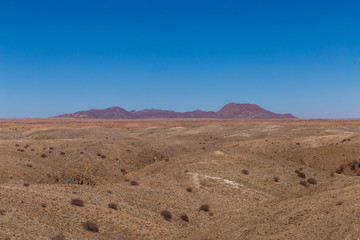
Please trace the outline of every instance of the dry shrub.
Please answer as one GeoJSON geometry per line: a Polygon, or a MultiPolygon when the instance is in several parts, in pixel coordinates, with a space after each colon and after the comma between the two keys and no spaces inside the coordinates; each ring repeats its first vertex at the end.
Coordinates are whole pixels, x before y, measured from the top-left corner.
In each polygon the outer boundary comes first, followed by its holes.
{"type": "Polygon", "coordinates": [[[181,215],[181,219],[184,221],[188,222],[189,220],[188,216],[186,214],[182,214],[184,215],[181,215]]]}
{"type": "Polygon", "coordinates": [[[165,210],[161,212],[161,216],[163,216],[166,221],[171,221],[172,217],[172,215],[169,211],[165,210]]]}
{"type": "Polygon", "coordinates": [[[334,173],[330,173],[330,177],[334,177],[336,175],[334,173]]]}
{"type": "Polygon", "coordinates": [[[188,192],[192,192],[192,188],[187,188],[186,191],[188,192]]]}
{"type": "Polygon", "coordinates": [[[122,168],[121,171],[122,173],[126,173],[126,169],[122,168]]]}
{"type": "Polygon", "coordinates": [[[116,204],[112,203],[111,202],[108,206],[109,208],[117,210],[118,208],[116,204]]]}
{"type": "Polygon", "coordinates": [[[111,190],[107,190],[108,195],[109,194],[112,194],[114,192],[111,190]]]}
{"type": "Polygon", "coordinates": [[[298,175],[298,177],[302,178],[306,178],[306,175],[304,173],[300,172],[296,175],[298,175]]]}
{"type": "Polygon", "coordinates": [[[0,215],[5,215],[6,211],[2,209],[0,209],[0,215]]]}
{"type": "Polygon", "coordinates": [[[200,206],[200,211],[203,211],[208,212],[210,208],[208,204],[204,204],[200,206]]]}
{"type": "Polygon", "coordinates": [[[65,240],[66,239],[64,235],[63,234],[59,234],[51,238],[51,240],[65,240]]]}
{"type": "Polygon", "coordinates": [[[308,186],[306,181],[300,181],[300,183],[299,181],[300,185],[307,187],[308,186]]]}
{"type": "Polygon", "coordinates": [[[136,186],[140,184],[136,181],[131,181],[130,184],[134,186],[136,186]]]}
{"type": "Polygon", "coordinates": [[[43,154],[40,155],[41,158],[46,158],[47,156],[47,155],[43,153],[43,154]]]}
{"type": "Polygon", "coordinates": [[[245,169],[241,171],[243,172],[242,173],[246,175],[250,174],[249,173],[249,171],[245,169]]]}
{"type": "Polygon", "coordinates": [[[306,181],[310,184],[314,184],[313,185],[317,184],[317,180],[313,178],[310,178],[306,181]]]}
{"type": "Polygon", "coordinates": [[[65,155],[65,152],[60,152],[60,155],[65,155]]]}
{"type": "Polygon", "coordinates": [[[72,199],[71,202],[72,205],[77,206],[84,207],[84,203],[83,200],[79,199],[72,199]]]}
{"type": "Polygon", "coordinates": [[[97,156],[101,157],[103,155],[101,153],[97,153],[97,156]]]}
{"type": "Polygon", "coordinates": [[[279,177],[276,176],[272,179],[276,182],[279,182],[280,181],[279,177]]]}
{"type": "Polygon", "coordinates": [[[101,158],[105,159],[106,157],[106,155],[101,155],[101,158]]]}
{"type": "Polygon", "coordinates": [[[25,187],[29,187],[31,185],[29,183],[25,183],[23,184],[25,187]]]}
{"type": "Polygon", "coordinates": [[[87,221],[82,224],[82,225],[84,229],[90,231],[95,232],[99,232],[99,229],[96,223],[90,222],[91,221],[87,221]]]}

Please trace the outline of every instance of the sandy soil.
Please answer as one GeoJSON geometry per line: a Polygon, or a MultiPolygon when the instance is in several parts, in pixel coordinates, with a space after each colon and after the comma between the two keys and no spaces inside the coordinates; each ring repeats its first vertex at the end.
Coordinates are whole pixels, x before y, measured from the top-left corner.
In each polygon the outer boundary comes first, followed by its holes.
{"type": "Polygon", "coordinates": [[[360,239],[360,120],[218,120],[214,119],[132,120],[112,120],[25,119],[21,120],[0,120],[0,239],[187,239],[192,240],[223,239],[360,239]],[[88,221],[97,225],[98,231],[93,227],[84,228],[83,223],[88,221]],[[83,200],[83,207],[70,204],[73,199],[83,200]],[[160,214],[166,210],[172,215],[164,217],[160,214]],[[108,204],[115,204],[117,209],[110,208],[108,204]]]}

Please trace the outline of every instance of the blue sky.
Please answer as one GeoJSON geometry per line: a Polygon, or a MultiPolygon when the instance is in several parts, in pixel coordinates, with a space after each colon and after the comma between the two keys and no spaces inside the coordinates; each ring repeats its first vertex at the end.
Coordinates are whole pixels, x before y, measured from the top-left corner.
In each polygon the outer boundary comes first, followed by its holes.
{"type": "Polygon", "coordinates": [[[301,118],[360,118],[360,1],[307,1],[252,0],[246,1],[219,1],[173,0],[169,1],[111,0],[94,1],[84,0],[39,1],[0,0],[0,118],[47,117],[93,108],[119,106],[129,110],[138,110],[146,108],[156,108],[182,111],[199,109],[216,111],[228,102],[255,103],[268,110],[280,113],[290,112],[301,118]]]}

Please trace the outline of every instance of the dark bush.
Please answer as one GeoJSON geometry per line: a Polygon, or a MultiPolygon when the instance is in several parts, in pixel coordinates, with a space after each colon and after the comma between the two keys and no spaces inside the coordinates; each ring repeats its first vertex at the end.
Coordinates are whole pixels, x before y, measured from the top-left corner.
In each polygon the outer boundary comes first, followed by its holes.
{"type": "Polygon", "coordinates": [[[101,155],[101,158],[105,159],[106,157],[106,155],[101,155]]]}
{"type": "Polygon", "coordinates": [[[313,178],[310,178],[306,181],[310,184],[314,184],[313,185],[317,184],[317,180],[313,178]]]}
{"type": "Polygon", "coordinates": [[[87,221],[82,224],[82,225],[84,229],[90,231],[95,232],[99,232],[99,229],[97,225],[95,225],[97,224],[89,221],[87,221]]]}
{"type": "Polygon", "coordinates": [[[54,150],[54,148],[52,147],[50,147],[49,150],[54,150]]]}
{"type": "Polygon", "coordinates": [[[25,187],[29,187],[31,185],[29,183],[25,183],[23,184],[25,187]]]}
{"type": "Polygon", "coordinates": [[[107,190],[108,195],[109,194],[112,194],[114,192],[111,190],[107,190]]]}
{"type": "Polygon", "coordinates": [[[161,212],[161,216],[163,216],[166,221],[171,221],[172,217],[172,215],[169,211],[165,210],[161,212]]]}
{"type": "Polygon", "coordinates": [[[6,211],[2,209],[0,209],[0,215],[5,215],[6,211]]]}
{"type": "Polygon", "coordinates": [[[31,151],[35,151],[35,149],[31,149],[31,151]]]}
{"type": "Polygon", "coordinates": [[[302,178],[306,178],[306,175],[304,173],[300,172],[296,175],[298,175],[298,177],[302,178]]]}
{"type": "Polygon", "coordinates": [[[122,168],[121,171],[122,173],[126,173],[126,169],[122,168]]]}
{"type": "Polygon", "coordinates": [[[300,183],[299,181],[300,185],[307,187],[308,186],[306,181],[300,181],[300,183]]]}
{"type": "Polygon", "coordinates": [[[188,216],[186,214],[182,214],[184,215],[181,215],[181,219],[184,221],[188,222],[189,220],[188,216]]]}
{"type": "Polygon", "coordinates": [[[65,155],[65,152],[60,152],[60,155],[65,155]]]}
{"type": "Polygon", "coordinates": [[[246,175],[250,174],[249,173],[249,171],[245,169],[241,171],[243,172],[242,173],[246,175]]]}
{"type": "Polygon", "coordinates": [[[83,200],[79,199],[72,199],[71,202],[72,205],[77,206],[84,207],[84,203],[83,200]]]}
{"type": "Polygon", "coordinates": [[[136,181],[131,181],[130,184],[135,186],[140,184],[136,181]]]}
{"type": "Polygon", "coordinates": [[[188,192],[192,192],[192,188],[187,188],[186,191],[188,192]]]}
{"type": "Polygon", "coordinates": [[[51,238],[51,240],[65,240],[66,239],[64,235],[63,234],[59,234],[51,238]]]}
{"type": "Polygon", "coordinates": [[[100,153],[98,153],[97,156],[101,157],[103,155],[100,153]]]}
{"type": "Polygon", "coordinates": [[[107,206],[109,206],[109,208],[117,210],[118,208],[116,204],[112,203],[111,203],[107,206]]]}
{"type": "Polygon", "coordinates": [[[279,177],[276,176],[272,179],[276,182],[279,182],[280,181],[279,177]]]}
{"type": "Polygon", "coordinates": [[[205,205],[201,205],[199,210],[202,211],[208,212],[210,208],[208,204],[203,204],[205,205]]]}
{"type": "Polygon", "coordinates": [[[16,147],[19,147],[19,144],[15,144],[16,147]]]}
{"type": "Polygon", "coordinates": [[[295,173],[299,173],[300,171],[299,170],[295,170],[295,173]]]}
{"type": "Polygon", "coordinates": [[[40,155],[41,158],[46,158],[47,156],[47,155],[43,153],[43,154],[40,155]]]}
{"type": "Polygon", "coordinates": [[[330,177],[334,177],[336,175],[334,173],[330,173],[330,177]]]}

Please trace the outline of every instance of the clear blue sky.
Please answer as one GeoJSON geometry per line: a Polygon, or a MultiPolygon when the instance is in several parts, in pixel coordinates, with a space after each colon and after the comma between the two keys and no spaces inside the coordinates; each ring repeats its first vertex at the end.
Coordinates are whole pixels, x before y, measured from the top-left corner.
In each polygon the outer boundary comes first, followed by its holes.
{"type": "Polygon", "coordinates": [[[255,103],[268,110],[280,113],[290,112],[299,117],[308,118],[360,118],[360,1],[304,0],[300,1],[258,0],[238,1],[154,0],[103,0],[99,1],[81,0],[0,0],[0,118],[46,117],[83,110],[119,106],[129,110],[138,110],[146,108],[156,108],[180,111],[200,109],[216,111],[228,102],[255,103]]]}

